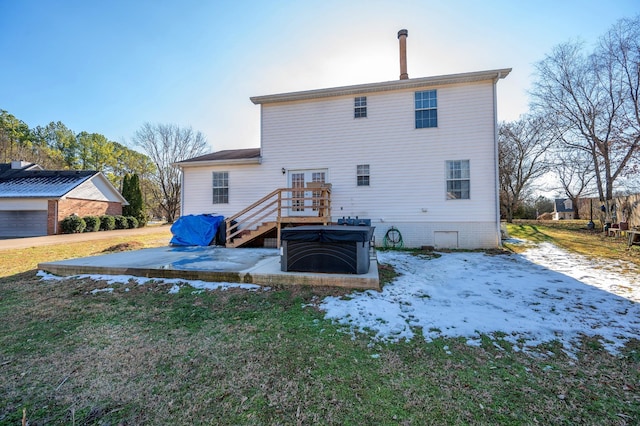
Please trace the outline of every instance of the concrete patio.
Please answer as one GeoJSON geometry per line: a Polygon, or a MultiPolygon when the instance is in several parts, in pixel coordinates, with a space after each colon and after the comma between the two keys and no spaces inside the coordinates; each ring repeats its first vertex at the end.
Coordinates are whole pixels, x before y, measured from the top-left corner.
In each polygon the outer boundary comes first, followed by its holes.
{"type": "Polygon", "coordinates": [[[153,278],[179,278],[187,280],[200,280],[214,282],[248,283],[266,286],[282,285],[317,286],[329,286],[362,289],[380,290],[377,263],[373,255],[368,273],[358,275],[297,272],[281,272],[280,267],[280,253],[278,249],[246,248],[201,247],[197,246],[186,247],[174,246],[167,246],[81,258],[39,264],[37,268],[56,275],[69,276],[88,274],[129,275],[153,278]]]}

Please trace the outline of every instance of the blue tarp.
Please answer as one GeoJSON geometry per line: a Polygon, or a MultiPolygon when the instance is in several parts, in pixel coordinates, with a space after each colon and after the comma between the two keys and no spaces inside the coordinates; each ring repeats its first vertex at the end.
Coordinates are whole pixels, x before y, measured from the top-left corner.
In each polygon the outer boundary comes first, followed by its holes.
{"type": "Polygon", "coordinates": [[[208,246],[213,242],[219,227],[224,220],[224,217],[219,215],[204,214],[202,215],[189,215],[180,217],[171,227],[171,231],[173,236],[170,242],[171,245],[188,246],[208,246]]]}

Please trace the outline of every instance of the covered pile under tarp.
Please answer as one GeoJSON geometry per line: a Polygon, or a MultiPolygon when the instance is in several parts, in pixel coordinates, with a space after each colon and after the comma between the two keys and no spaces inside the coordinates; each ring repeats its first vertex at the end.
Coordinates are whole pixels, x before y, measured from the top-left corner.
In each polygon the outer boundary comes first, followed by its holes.
{"type": "Polygon", "coordinates": [[[171,231],[173,236],[170,242],[171,245],[186,246],[206,246],[211,245],[215,238],[219,228],[224,222],[224,217],[220,215],[205,214],[201,215],[189,215],[180,217],[171,227],[171,231]]]}

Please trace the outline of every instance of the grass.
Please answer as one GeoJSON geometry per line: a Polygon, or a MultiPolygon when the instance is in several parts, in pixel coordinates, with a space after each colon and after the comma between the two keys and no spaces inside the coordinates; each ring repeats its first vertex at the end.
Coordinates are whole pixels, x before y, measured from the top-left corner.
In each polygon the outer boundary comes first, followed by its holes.
{"type": "MultiPolygon", "coordinates": [[[[132,283],[113,285],[113,292],[91,292],[108,286],[102,281],[71,279],[53,283],[38,280],[33,269],[5,275],[0,281],[0,416],[1,425],[19,425],[25,408],[29,425],[176,424],[339,424],[343,425],[385,424],[636,424],[640,419],[640,341],[631,342],[622,354],[614,357],[602,349],[596,339],[584,339],[576,360],[565,356],[558,344],[543,345],[535,357],[514,351],[506,340],[495,343],[487,338],[480,347],[469,347],[463,339],[414,340],[395,344],[376,343],[366,334],[351,335],[326,319],[314,306],[327,294],[347,294],[344,290],[313,288],[277,288],[267,291],[197,291],[185,284],[177,294],[168,294],[169,286],[158,282],[142,286],[132,283]]],[[[67,247],[50,247],[49,257],[70,255],[67,247]]],[[[392,280],[396,273],[389,266],[382,266],[385,283],[392,280]]],[[[128,242],[109,242],[105,248],[84,248],[96,251],[128,242]]]]}
{"type": "MultiPolygon", "coordinates": [[[[531,241],[536,243],[545,242],[550,242],[561,248],[590,257],[611,259],[628,261],[640,266],[640,246],[628,247],[626,238],[607,237],[600,231],[587,229],[587,221],[572,220],[574,221],[516,221],[512,224],[507,224],[507,230],[510,236],[531,241]]],[[[513,251],[518,252],[526,249],[526,246],[506,243],[506,247],[513,251]]]]}
{"type": "Polygon", "coordinates": [[[10,250],[0,250],[0,278],[7,277],[37,268],[39,263],[104,254],[109,252],[161,246],[167,245],[171,237],[171,233],[168,226],[157,227],[157,232],[141,235],[136,235],[133,240],[129,237],[116,237],[89,241],[77,242],[62,245],[47,245],[22,249],[10,250]]]}

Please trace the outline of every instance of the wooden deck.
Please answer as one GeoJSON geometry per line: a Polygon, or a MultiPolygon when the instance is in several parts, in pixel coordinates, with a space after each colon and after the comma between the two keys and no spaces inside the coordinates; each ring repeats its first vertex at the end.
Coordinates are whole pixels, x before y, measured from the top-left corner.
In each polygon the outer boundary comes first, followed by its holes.
{"type": "Polygon", "coordinates": [[[279,248],[280,244],[280,234],[283,226],[291,226],[317,224],[328,225],[331,220],[331,184],[320,184],[305,188],[279,188],[232,216],[225,220],[226,230],[226,247],[233,248],[246,246],[260,238],[275,233],[275,246],[279,248]]]}

